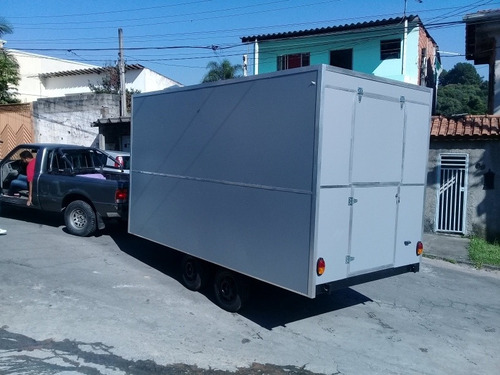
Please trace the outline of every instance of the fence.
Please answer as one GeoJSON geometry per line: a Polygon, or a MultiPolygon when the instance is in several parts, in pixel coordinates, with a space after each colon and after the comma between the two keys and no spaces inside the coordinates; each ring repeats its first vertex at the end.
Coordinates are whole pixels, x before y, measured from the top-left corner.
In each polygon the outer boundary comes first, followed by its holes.
{"type": "Polygon", "coordinates": [[[0,105],[0,160],[19,143],[32,143],[34,139],[32,120],[32,107],[30,103],[25,103],[21,104],[14,104],[0,105]]]}

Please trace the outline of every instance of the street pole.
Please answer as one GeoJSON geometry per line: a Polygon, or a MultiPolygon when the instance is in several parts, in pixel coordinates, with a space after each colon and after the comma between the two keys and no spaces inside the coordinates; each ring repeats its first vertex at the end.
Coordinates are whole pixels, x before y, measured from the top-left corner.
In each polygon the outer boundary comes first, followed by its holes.
{"type": "Polygon", "coordinates": [[[119,41],[119,65],[120,87],[120,92],[121,96],[120,103],[120,116],[123,117],[127,116],[126,99],[125,73],[125,66],[123,54],[123,32],[121,28],[118,29],[119,41]]]}

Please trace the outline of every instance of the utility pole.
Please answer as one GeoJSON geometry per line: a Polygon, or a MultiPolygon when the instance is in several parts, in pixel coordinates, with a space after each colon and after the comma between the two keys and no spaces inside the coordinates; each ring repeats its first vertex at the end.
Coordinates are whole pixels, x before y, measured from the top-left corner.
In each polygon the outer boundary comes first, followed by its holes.
{"type": "Polygon", "coordinates": [[[120,88],[120,92],[121,96],[120,103],[120,116],[124,118],[127,114],[126,97],[125,74],[125,64],[123,54],[123,33],[121,28],[118,29],[119,43],[119,66],[120,88]]]}

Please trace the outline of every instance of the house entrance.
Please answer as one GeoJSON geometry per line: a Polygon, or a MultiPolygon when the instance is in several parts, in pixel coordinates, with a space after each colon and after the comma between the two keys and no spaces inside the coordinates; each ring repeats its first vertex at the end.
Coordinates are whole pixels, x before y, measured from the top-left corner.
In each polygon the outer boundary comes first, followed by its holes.
{"type": "Polygon", "coordinates": [[[438,198],[436,227],[436,231],[444,232],[465,234],[467,185],[468,159],[468,154],[440,154],[439,167],[440,185],[438,193],[438,198]]]}

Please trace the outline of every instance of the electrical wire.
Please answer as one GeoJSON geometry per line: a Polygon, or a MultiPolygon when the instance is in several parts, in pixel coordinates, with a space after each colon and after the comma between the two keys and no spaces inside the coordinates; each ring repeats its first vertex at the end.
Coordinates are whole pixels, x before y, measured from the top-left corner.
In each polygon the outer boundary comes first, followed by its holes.
{"type": "MultiPolygon", "coordinates": [[[[234,43],[231,39],[240,38],[242,34],[251,35],[252,31],[263,33],[272,33],[278,30],[317,27],[353,21],[358,23],[366,19],[382,19],[402,16],[401,12],[351,18],[340,18],[321,21],[260,26],[225,29],[210,29],[186,32],[148,33],[134,33],[126,38],[125,50],[127,59],[136,63],[153,62],[160,64],[176,62],[214,59],[214,54],[217,59],[239,56],[246,52],[248,45],[244,43],[234,43]],[[144,40],[157,41],[144,47],[144,40]],[[188,43],[194,40],[198,43],[188,43]],[[214,39],[219,39],[215,44],[214,39]]],[[[54,25],[53,19],[61,19],[65,18],[134,13],[134,18],[121,20],[132,22],[131,28],[151,27],[155,25],[170,26],[179,26],[183,23],[197,21],[228,19],[242,15],[242,7],[223,7],[215,10],[201,11],[173,12],[176,8],[188,5],[200,5],[208,1],[188,1],[167,5],[89,13],[31,17],[18,17],[13,19],[25,20],[36,20],[36,25],[31,22],[21,24],[21,28],[35,26],[46,31],[48,25],[54,25]],[[168,16],[143,17],[137,14],[150,11],[156,12],[169,11],[168,16]],[[165,22],[153,23],[149,21],[164,18],[165,22]]],[[[12,39],[8,42],[19,43],[17,49],[28,52],[52,52],[59,56],[70,56],[81,61],[102,65],[102,62],[116,59],[116,55],[110,55],[118,51],[116,37],[107,36],[103,36],[94,39],[88,38],[40,39],[20,40],[12,39]],[[97,48],[81,47],[84,45],[99,44],[97,48]],[[37,47],[30,47],[36,42],[37,47]]],[[[428,31],[454,28],[464,26],[462,21],[444,21],[486,5],[491,6],[499,3],[492,0],[480,0],[466,5],[429,9],[423,9],[417,13],[436,15],[424,25],[428,31]]],[[[340,0],[320,1],[309,1],[305,4],[282,6],[286,1],[262,2],[245,6],[246,15],[288,11],[306,6],[320,9],[327,3],[340,2],[340,0]],[[264,5],[266,9],[255,9],[264,5]]],[[[67,35],[67,25],[75,23],[63,21],[57,23],[58,27],[50,31],[66,31],[63,35],[67,35]]],[[[80,26],[92,22],[93,27],[72,28],[72,30],[96,30],[95,21],[77,22],[80,26]]],[[[358,44],[364,41],[369,41],[372,36],[366,33],[365,37],[357,41],[358,44]]],[[[116,33],[116,26],[102,26],[116,33]]],[[[118,20],[113,20],[108,23],[113,23],[118,20]]],[[[325,50],[329,45],[325,43],[325,50]]],[[[320,48],[321,43],[315,47],[320,48]]]]}

